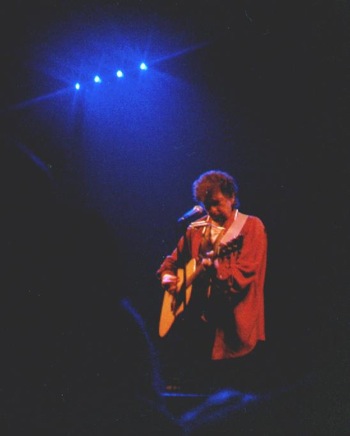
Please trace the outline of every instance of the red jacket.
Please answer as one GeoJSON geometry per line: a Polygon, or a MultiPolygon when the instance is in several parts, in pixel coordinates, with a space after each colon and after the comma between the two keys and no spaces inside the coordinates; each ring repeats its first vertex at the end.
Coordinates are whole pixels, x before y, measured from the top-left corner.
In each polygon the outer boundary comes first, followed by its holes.
{"type": "MultiPolygon", "coordinates": [[[[224,322],[218,322],[215,326],[215,333],[212,351],[212,359],[217,360],[242,356],[252,351],[259,340],[265,340],[264,299],[264,287],[267,257],[267,237],[264,225],[260,219],[254,216],[248,216],[240,232],[243,239],[242,248],[237,252],[233,252],[222,258],[218,259],[215,281],[216,288],[221,289],[221,293],[227,295],[227,304],[229,308],[229,319],[224,322]]],[[[180,255],[187,261],[193,258],[198,259],[200,245],[202,237],[202,228],[188,227],[185,236],[181,238],[176,249],[165,259],[157,272],[159,278],[165,273],[171,273],[176,275],[179,266],[178,261],[180,255]]]]}

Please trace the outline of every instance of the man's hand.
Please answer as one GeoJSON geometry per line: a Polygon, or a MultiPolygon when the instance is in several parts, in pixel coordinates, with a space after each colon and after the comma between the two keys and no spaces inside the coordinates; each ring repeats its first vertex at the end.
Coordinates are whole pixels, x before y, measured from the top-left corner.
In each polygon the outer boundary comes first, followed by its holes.
{"type": "Polygon", "coordinates": [[[214,262],[213,260],[214,256],[214,251],[211,251],[206,253],[206,257],[202,258],[201,263],[202,267],[203,265],[204,269],[206,269],[212,266],[214,262]]]}
{"type": "Polygon", "coordinates": [[[172,294],[176,293],[177,291],[178,277],[174,275],[170,274],[165,274],[162,276],[161,283],[161,284],[164,290],[172,294]]]}

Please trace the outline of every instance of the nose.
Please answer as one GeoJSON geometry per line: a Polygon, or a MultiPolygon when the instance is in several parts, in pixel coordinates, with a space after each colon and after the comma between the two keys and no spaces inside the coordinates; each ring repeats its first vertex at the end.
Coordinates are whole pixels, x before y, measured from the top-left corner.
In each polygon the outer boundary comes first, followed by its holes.
{"type": "Polygon", "coordinates": [[[208,211],[210,215],[212,215],[216,216],[218,214],[218,210],[216,206],[210,206],[209,210],[208,211]]]}

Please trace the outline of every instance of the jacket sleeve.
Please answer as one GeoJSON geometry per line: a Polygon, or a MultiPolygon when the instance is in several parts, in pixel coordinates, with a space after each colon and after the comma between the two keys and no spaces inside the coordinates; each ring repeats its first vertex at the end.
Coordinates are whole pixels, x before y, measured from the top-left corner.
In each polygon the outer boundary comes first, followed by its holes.
{"type": "Polygon", "coordinates": [[[264,285],[267,255],[267,237],[264,225],[259,218],[250,216],[242,231],[243,241],[241,252],[233,253],[228,257],[219,261],[217,269],[217,287],[220,295],[226,294],[232,305],[228,306],[232,313],[232,322],[231,326],[217,328],[212,353],[212,359],[233,358],[247,354],[254,348],[258,340],[265,340],[264,301],[264,285]],[[235,341],[230,340],[233,330],[235,341]]]}
{"type": "Polygon", "coordinates": [[[156,273],[157,278],[160,279],[165,274],[171,274],[176,275],[177,267],[177,249],[174,249],[172,253],[169,255],[167,255],[162,263],[156,273]]]}
{"type": "Polygon", "coordinates": [[[177,246],[172,252],[171,254],[167,255],[156,272],[157,279],[161,279],[164,274],[171,274],[176,275],[178,269],[185,261],[188,256],[188,243],[190,236],[189,230],[186,234],[186,239],[183,235],[179,240],[177,246]],[[183,260],[181,263],[181,258],[183,260]]]}
{"type": "Polygon", "coordinates": [[[265,228],[261,220],[256,217],[250,217],[250,222],[248,228],[243,233],[243,244],[241,249],[238,253],[233,253],[229,256],[218,260],[216,268],[216,278],[221,287],[225,288],[233,293],[241,293],[248,289],[251,284],[256,281],[265,270],[266,264],[267,238],[265,228]]]}

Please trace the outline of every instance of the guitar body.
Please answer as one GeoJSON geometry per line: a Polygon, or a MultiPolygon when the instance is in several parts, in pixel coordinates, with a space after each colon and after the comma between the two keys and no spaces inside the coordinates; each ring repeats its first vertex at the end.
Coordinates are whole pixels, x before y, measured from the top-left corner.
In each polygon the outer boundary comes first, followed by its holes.
{"type": "Polygon", "coordinates": [[[164,292],[159,324],[159,333],[160,337],[164,337],[168,332],[176,319],[184,310],[190,299],[192,290],[192,284],[188,285],[184,291],[180,291],[184,285],[185,275],[187,280],[187,278],[192,277],[196,270],[196,259],[191,259],[186,265],[185,269],[178,269],[177,274],[178,280],[177,293],[173,295],[168,292],[164,292]]]}
{"type": "MultiPolygon", "coordinates": [[[[191,259],[187,264],[184,269],[178,269],[177,274],[178,279],[177,292],[173,295],[166,291],[164,293],[160,316],[159,329],[159,333],[160,337],[164,337],[167,334],[177,317],[184,311],[188,304],[191,297],[192,289],[192,284],[197,277],[203,270],[203,265],[201,264],[197,265],[196,259],[191,259]],[[186,287],[183,283],[186,278],[186,287]]],[[[241,235],[223,245],[220,245],[217,252],[214,257],[215,258],[225,257],[241,249],[243,242],[243,236],[241,235]]]]}

